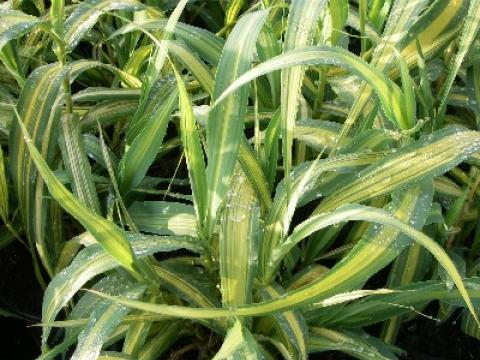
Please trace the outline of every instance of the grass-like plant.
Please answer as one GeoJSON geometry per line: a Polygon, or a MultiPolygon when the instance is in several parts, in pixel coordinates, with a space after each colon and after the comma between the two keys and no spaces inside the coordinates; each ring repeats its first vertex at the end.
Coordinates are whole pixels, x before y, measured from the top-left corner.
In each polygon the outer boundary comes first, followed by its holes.
{"type": "Polygon", "coordinates": [[[44,288],[41,320],[42,332],[40,359],[159,359],[163,358],[236,359],[307,359],[310,353],[338,350],[360,359],[396,359],[403,351],[395,346],[402,323],[420,314],[430,302],[439,301],[437,321],[444,321],[460,308],[463,332],[480,340],[478,325],[480,225],[478,218],[480,187],[480,60],[477,36],[480,19],[479,0],[257,0],[179,1],[95,0],[79,1],[9,0],[0,9],[0,177],[0,249],[18,240],[28,247],[39,284],[44,288]],[[379,323],[379,332],[369,334],[364,328],[379,323]]]}

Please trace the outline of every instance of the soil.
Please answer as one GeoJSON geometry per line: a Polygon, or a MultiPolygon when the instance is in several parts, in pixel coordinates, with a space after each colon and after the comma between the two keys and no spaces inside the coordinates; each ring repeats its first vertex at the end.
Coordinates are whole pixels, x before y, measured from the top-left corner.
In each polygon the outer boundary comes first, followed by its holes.
{"type": "Polygon", "coordinates": [[[434,321],[424,318],[418,318],[410,322],[404,324],[399,334],[397,345],[408,352],[403,360],[459,360],[480,359],[480,350],[479,341],[471,337],[466,335],[461,331],[459,321],[455,321],[459,314],[454,314],[449,322],[437,326],[434,321]]]}
{"type": "Polygon", "coordinates": [[[40,328],[30,326],[40,320],[42,294],[42,290],[34,276],[32,261],[29,253],[24,246],[19,243],[13,243],[6,248],[2,249],[0,260],[0,301],[0,307],[9,311],[26,317],[30,320],[22,320],[10,317],[11,318],[0,317],[1,330],[0,341],[0,359],[9,360],[30,360],[35,358],[39,355],[40,343],[40,328]]]}
{"type": "MultiPolygon", "coordinates": [[[[403,324],[398,337],[398,341],[396,345],[406,351],[406,355],[399,358],[402,360],[475,360],[480,359],[480,348],[478,340],[468,336],[462,332],[458,321],[452,320],[458,317],[458,314],[454,314],[451,320],[438,326],[434,321],[422,317],[418,317],[410,322],[403,324]]],[[[327,353],[321,353],[310,356],[310,360],[353,360],[355,358],[336,352],[329,352],[327,353]]],[[[437,307],[435,306],[429,306],[425,312],[433,315],[433,309],[437,307]]],[[[379,333],[377,327],[372,327],[371,334],[379,333]]]]}

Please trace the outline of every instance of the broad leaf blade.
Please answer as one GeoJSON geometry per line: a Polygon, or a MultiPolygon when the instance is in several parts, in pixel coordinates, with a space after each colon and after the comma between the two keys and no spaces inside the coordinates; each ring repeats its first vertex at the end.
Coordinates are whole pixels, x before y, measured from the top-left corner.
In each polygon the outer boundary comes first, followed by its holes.
{"type": "MultiPolygon", "coordinates": [[[[281,77],[282,86],[281,91],[282,144],[284,170],[285,172],[285,178],[288,179],[292,163],[292,156],[293,136],[297,111],[297,107],[301,94],[301,88],[304,76],[305,69],[301,67],[293,67],[282,70],[281,77]]],[[[326,4],[326,0],[298,0],[291,3],[289,11],[287,29],[283,48],[283,52],[287,52],[296,49],[300,49],[310,45],[317,29],[317,24],[319,19],[320,13],[326,4]]]]}
{"type": "Polygon", "coordinates": [[[190,98],[184,85],[183,80],[175,69],[175,73],[177,80],[177,85],[179,89],[180,127],[181,138],[184,149],[192,190],[196,212],[197,214],[198,228],[202,229],[203,220],[205,217],[207,202],[207,197],[206,172],[204,160],[203,150],[200,143],[200,139],[191,104],[190,98]]]}
{"type": "Polygon", "coordinates": [[[101,214],[100,205],[96,191],[90,165],[86,156],[81,137],[81,130],[79,120],[75,115],[66,115],[61,122],[62,135],[60,142],[62,152],[62,156],[67,169],[73,179],[73,190],[75,195],[82,201],[84,205],[88,207],[97,214],[101,214]]]}
{"type": "MultiPolygon", "coordinates": [[[[299,311],[288,311],[286,312],[274,314],[274,319],[284,344],[286,343],[290,353],[295,355],[295,358],[302,359],[307,359],[307,349],[308,329],[305,320],[299,311]]],[[[272,282],[272,284],[261,289],[259,294],[262,296],[262,300],[271,300],[283,296],[286,292],[277,284],[272,282]]]]}
{"type": "MultiPolygon", "coordinates": [[[[78,360],[95,359],[99,356],[104,343],[106,342],[116,326],[117,326],[128,313],[129,309],[122,305],[105,302],[100,302],[93,311],[91,315],[88,323],[84,330],[79,334],[77,347],[71,358],[73,360],[78,360]]],[[[138,298],[144,290],[144,287],[137,287],[129,290],[125,296],[132,298],[138,298]]]]}
{"type": "MultiPolygon", "coordinates": [[[[98,245],[90,245],[79,253],[68,267],[54,277],[45,291],[42,308],[42,321],[48,323],[54,320],[56,316],[60,311],[83,285],[97,275],[104,273],[119,266],[118,262],[98,245]]],[[[184,237],[169,237],[147,236],[129,234],[128,236],[133,250],[137,257],[144,257],[159,252],[175,251],[182,248],[201,253],[201,249],[190,238],[184,237]]],[[[50,332],[50,327],[44,327],[43,331],[42,340],[45,343],[50,332]]]]}
{"type": "Polygon", "coordinates": [[[0,10],[0,49],[2,49],[5,44],[11,40],[15,39],[27,33],[36,25],[41,21],[40,19],[17,10],[0,10]]]}
{"type": "MultiPolygon", "coordinates": [[[[208,163],[207,171],[208,203],[206,217],[206,229],[208,237],[212,234],[217,216],[217,211],[224,198],[236,163],[244,121],[245,112],[248,98],[248,89],[244,88],[231,95],[219,106],[210,110],[207,125],[208,163]]],[[[224,46],[223,54],[217,70],[213,99],[217,99],[230,83],[250,68],[257,37],[266,19],[268,11],[259,11],[247,15],[238,21],[224,46]]]]}
{"type": "Polygon", "coordinates": [[[119,165],[120,169],[120,192],[124,195],[139,185],[147,173],[148,169],[155,159],[162,144],[173,109],[177,103],[178,93],[176,89],[169,83],[162,84],[160,93],[165,96],[162,103],[145,118],[145,122],[131,143],[123,157],[119,165]]]}
{"type": "Polygon", "coordinates": [[[336,47],[321,46],[323,47],[308,47],[300,49],[292,50],[260,64],[237,79],[217,98],[215,103],[212,107],[216,108],[221,105],[222,101],[234,91],[260,76],[265,75],[274,71],[295,66],[308,65],[319,65],[334,64],[345,68],[368,83],[373,87],[383,106],[383,110],[385,114],[395,125],[401,129],[407,129],[405,117],[402,109],[403,99],[403,95],[399,87],[387,77],[372,66],[366,63],[358,57],[343,49],[336,47]]]}
{"type": "Polygon", "coordinates": [[[333,210],[341,204],[358,202],[386,193],[411,186],[416,183],[430,179],[443,173],[465,160],[480,149],[480,133],[460,128],[451,127],[436,132],[425,139],[404,148],[400,151],[384,158],[376,164],[359,172],[358,177],[328,196],[316,209],[316,213],[333,210]]]}
{"type": "Polygon", "coordinates": [[[242,172],[237,168],[226,199],[226,208],[222,215],[222,229],[219,242],[220,246],[220,274],[222,298],[225,307],[234,307],[251,303],[252,299],[253,280],[256,273],[256,264],[258,244],[259,222],[259,208],[252,188],[242,172]]]}
{"type": "Polygon", "coordinates": [[[65,21],[64,30],[62,37],[66,44],[67,50],[73,50],[78,44],[84,36],[95,24],[101,16],[110,11],[115,10],[139,10],[144,8],[144,5],[134,0],[88,0],[80,3],[65,21]]]}
{"type": "Polygon", "coordinates": [[[253,360],[262,358],[257,344],[251,333],[237,320],[233,326],[228,332],[220,349],[212,360],[223,360],[225,359],[240,360],[244,359],[253,360]]]}

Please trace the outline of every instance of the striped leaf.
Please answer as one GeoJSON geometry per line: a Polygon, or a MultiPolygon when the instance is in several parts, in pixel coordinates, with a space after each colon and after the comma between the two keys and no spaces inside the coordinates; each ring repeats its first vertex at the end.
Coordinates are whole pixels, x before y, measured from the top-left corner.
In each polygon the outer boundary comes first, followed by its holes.
{"type": "Polygon", "coordinates": [[[461,35],[457,53],[454,60],[450,66],[447,77],[441,90],[440,97],[441,101],[439,107],[437,116],[443,117],[444,116],[443,112],[445,111],[447,97],[453,84],[455,78],[468,51],[478,32],[480,20],[480,1],[471,0],[461,35]]]}
{"type": "Polygon", "coordinates": [[[194,208],[192,206],[173,202],[148,201],[136,202],[129,207],[129,212],[135,224],[140,230],[161,235],[170,235],[168,234],[180,235],[197,236],[198,231],[194,208]]]}
{"type": "MultiPolygon", "coordinates": [[[[301,90],[305,69],[301,67],[290,67],[282,70],[281,77],[282,86],[281,91],[281,112],[283,161],[285,174],[285,178],[288,180],[292,163],[292,156],[291,151],[293,143],[293,137],[297,112],[297,107],[301,94],[301,90]]],[[[301,49],[311,45],[314,36],[317,29],[320,13],[326,4],[326,0],[298,0],[292,2],[289,11],[287,29],[283,46],[283,53],[297,49],[301,49]]]]}
{"type": "Polygon", "coordinates": [[[308,344],[308,350],[312,353],[334,350],[341,351],[358,359],[367,360],[387,360],[398,359],[395,355],[393,351],[386,346],[382,344],[380,340],[376,338],[376,341],[367,334],[359,334],[349,331],[341,331],[324,328],[311,328],[311,335],[308,344]]]}
{"type": "Polygon", "coordinates": [[[149,116],[145,118],[143,125],[138,127],[138,133],[133,139],[130,145],[127,149],[119,165],[120,179],[120,193],[126,194],[140,184],[157,155],[164,138],[171,115],[178,100],[178,92],[169,82],[160,84],[160,88],[154,99],[163,99],[160,105],[152,104],[154,110],[147,112],[149,116]]]}
{"type": "MultiPolygon", "coordinates": [[[[100,67],[113,72],[120,76],[122,73],[116,68],[93,61],[80,60],[63,67],[57,63],[42,66],[33,71],[27,80],[18,100],[17,107],[19,115],[37,149],[39,149],[47,165],[51,165],[55,155],[55,140],[53,136],[53,130],[61,115],[63,102],[63,83],[68,74],[72,80],[88,70],[100,67]]],[[[37,177],[37,170],[33,164],[32,157],[27,148],[23,133],[18,123],[14,121],[9,135],[10,167],[15,193],[19,202],[25,231],[30,243],[36,247],[43,264],[49,274],[53,274],[52,258],[56,258],[50,243],[46,242],[44,224],[47,213],[47,200],[44,193],[44,179],[37,177]]]]}
{"type": "Polygon", "coordinates": [[[270,73],[274,71],[295,66],[308,65],[318,65],[333,64],[341,66],[347,69],[368,83],[373,87],[382,104],[386,116],[401,129],[408,129],[408,125],[402,110],[403,98],[403,94],[399,87],[383,74],[379,72],[373,67],[354,55],[338,47],[308,47],[290,51],[282,54],[257,66],[236,80],[217,98],[216,103],[212,106],[220,106],[221,102],[234,91],[260,76],[270,73]]]}
{"type": "Polygon", "coordinates": [[[460,128],[451,127],[439,131],[383,159],[377,163],[361,171],[356,175],[356,179],[350,181],[348,185],[340,188],[325,199],[316,209],[316,213],[333,210],[341,204],[357,202],[396,190],[401,189],[416,183],[430,179],[443,173],[465,160],[480,149],[480,133],[460,128]],[[442,148],[442,153],[436,150],[442,148]]]}
{"type": "MultiPolygon", "coordinates": [[[[154,50],[146,71],[146,78],[143,87],[143,95],[139,109],[141,112],[143,100],[148,97],[153,85],[156,83],[160,76],[161,71],[167,58],[168,47],[167,43],[172,37],[177,23],[188,1],[189,0],[180,0],[169,18],[163,31],[163,35],[162,40],[154,50]]],[[[138,116],[142,117],[145,115],[138,111],[132,121],[134,123],[139,120],[138,116]]]]}
{"type": "MultiPolygon", "coordinates": [[[[203,58],[211,64],[217,64],[221,55],[224,43],[223,39],[204,29],[192,26],[181,22],[177,22],[173,31],[176,38],[181,40],[187,44],[190,48],[196,52],[203,58]]],[[[164,19],[150,19],[142,21],[131,23],[118,30],[118,31],[110,36],[113,37],[128,33],[134,31],[142,30],[144,31],[165,30],[168,20],[164,19]]]]}
{"type": "MultiPolygon", "coordinates": [[[[80,252],[69,266],[53,278],[45,292],[42,309],[42,322],[48,323],[54,320],[57,315],[60,311],[83,285],[95,276],[106,272],[119,266],[118,262],[98,245],[91,245],[80,252]]],[[[201,252],[197,244],[196,246],[188,237],[168,237],[146,236],[132,234],[128,236],[132,246],[133,252],[139,257],[144,257],[158,252],[169,251],[185,248],[195,252],[201,252]]],[[[42,340],[45,344],[50,332],[50,327],[43,327],[42,340]]]]}
{"type": "Polygon", "coordinates": [[[10,41],[18,38],[24,35],[30,31],[33,27],[41,22],[40,19],[17,10],[4,10],[0,9],[0,50],[10,41]]]}
{"type": "Polygon", "coordinates": [[[155,360],[161,357],[170,347],[173,344],[180,338],[185,335],[185,323],[180,321],[169,321],[162,324],[157,334],[148,341],[142,349],[138,356],[138,360],[155,360]]]}
{"type": "Polygon", "coordinates": [[[179,93],[180,123],[181,138],[184,149],[194,201],[195,208],[197,213],[198,229],[202,230],[203,220],[205,217],[207,202],[206,170],[204,160],[203,150],[200,143],[200,139],[191,104],[190,98],[187,92],[182,79],[176,70],[175,71],[179,93]]]}
{"type": "MultiPolygon", "coordinates": [[[[400,43],[406,36],[408,30],[416,20],[421,11],[425,8],[427,1],[423,0],[396,0],[393,5],[386,24],[381,40],[375,48],[372,55],[371,64],[377,71],[384,72],[392,63],[395,58],[395,46],[400,43]]],[[[368,103],[372,94],[373,85],[367,81],[368,85],[363,85],[359,94],[350,110],[338,140],[339,145],[343,142],[344,138],[358,118],[368,103]]],[[[400,127],[404,129],[411,127],[414,124],[410,124],[400,116],[398,120],[402,119],[400,127]]],[[[396,116],[401,115],[397,112],[396,116]]]]}
{"type": "MultiPolygon", "coordinates": [[[[287,311],[289,312],[278,313],[274,315],[275,323],[277,330],[281,335],[281,339],[286,343],[290,353],[295,359],[306,359],[308,358],[306,345],[308,337],[308,330],[304,319],[301,313],[297,311],[287,311]]],[[[278,284],[272,283],[273,284],[259,290],[263,301],[274,299],[280,297],[286,293],[278,284]]]]}
{"type": "Polygon", "coordinates": [[[221,283],[222,301],[225,307],[234,307],[251,303],[252,297],[253,280],[256,273],[256,264],[258,244],[259,222],[259,208],[256,202],[252,188],[242,172],[237,167],[226,200],[226,208],[222,215],[222,230],[220,234],[219,245],[220,279],[221,283]]]}
{"type": "Polygon", "coordinates": [[[59,204],[68,212],[77,219],[116,260],[126,268],[134,272],[135,258],[130,246],[123,231],[113,223],[96,214],[81,202],[70,192],[65,187],[56,177],[50,169],[41,155],[33,144],[31,139],[25,126],[19,117],[18,122],[28,150],[37,169],[41,175],[50,193],[59,204]]]}
{"type": "MultiPolygon", "coordinates": [[[[434,300],[447,301],[451,302],[455,301],[460,304],[461,293],[457,290],[449,290],[445,285],[445,281],[429,280],[414,283],[393,289],[394,293],[375,296],[351,303],[336,313],[334,318],[324,324],[329,325],[347,328],[357,328],[361,326],[366,326],[387,320],[392,317],[410,313],[418,313],[424,305],[434,300]]],[[[464,281],[472,300],[477,302],[480,296],[478,285],[478,278],[466,279],[464,281]]]]}
{"type": "Polygon", "coordinates": [[[229,330],[221,347],[212,360],[232,359],[233,360],[248,359],[250,360],[262,358],[257,343],[250,332],[237,320],[231,329],[229,330]]]}
{"type": "MultiPolygon", "coordinates": [[[[88,324],[83,331],[79,334],[77,347],[71,358],[76,360],[95,359],[99,357],[103,345],[108,339],[114,329],[128,313],[129,309],[122,305],[105,302],[100,302],[95,308],[91,314],[88,324]]],[[[136,286],[138,287],[130,289],[125,296],[132,298],[138,298],[144,290],[144,288],[136,286]]]]}
{"type": "Polygon", "coordinates": [[[93,27],[100,17],[106,13],[115,10],[131,10],[133,11],[143,9],[144,5],[134,0],[88,0],[78,4],[66,20],[64,26],[64,31],[62,35],[62,38],[66,45],[67,50],[73,50],[78,44],[89,30],[93,27]]]}
{"type": "Polygon", "coordinates": [[[88,207],[97,214],[101,213],[100,208],[100,204],[97,196],[90,165],[86,156],[81,137],[81,130],[79,120],[75,115],[66,115],[61,121],[62,135],[60,143],[62,151],[62,156],[67,169],[73,180],[72,188],[74,193],[84,205],[88,207]]]}
{"type": "MultiPolygon", "coordinates": [[[[206,219],[206,230],[207,236],[211,236],[217,217],[217,211],[225,196],[237,159],[248,96],[248,89],[241,89],[230,96],[220,105],[209,111],[207,126],[207,142],[208,146],[207,153],[208,162],[207,171],[207,179],[208,193],[206,219]]],[[[213,99],[217,99],[230,83],[250,68],[257,38],[268,13],[264,11],[259,11],[250,14],[239,20],[229,37],[223,49],[223,55],[218,66],[215,83],[213,99]]]]}

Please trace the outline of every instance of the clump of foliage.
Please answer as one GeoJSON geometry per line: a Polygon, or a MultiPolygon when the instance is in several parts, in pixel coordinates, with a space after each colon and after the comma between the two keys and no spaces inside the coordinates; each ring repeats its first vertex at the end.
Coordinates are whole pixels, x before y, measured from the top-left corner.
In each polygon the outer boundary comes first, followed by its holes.
{"type": "Polygon", "coordinates": [[[1,248],[17,240],[28,246],[38,282],[43,286],[41,359],[53,359],[65,355],[73,359],[154,359],[189,355],[202,359],[306,359],[310,353],[338,350],[360,359],[396,359],[403,351],[395,346],[402,323],[420,314],[430,302],[440,301],[435,320],[444,321],[460,308],[463,332],[480,339],[476,306],[480,297],[479,263],[480,225],[478,221],[480,181],[480,51],[476,37],[480,19],[480,0],[294,0],[220,1],[100,0],[74,1],[12,0],[0,5],[0,156],[0,186],[1,248]],[[369,334],[364,328],[377,323],[381,331],[369,334]]]}

